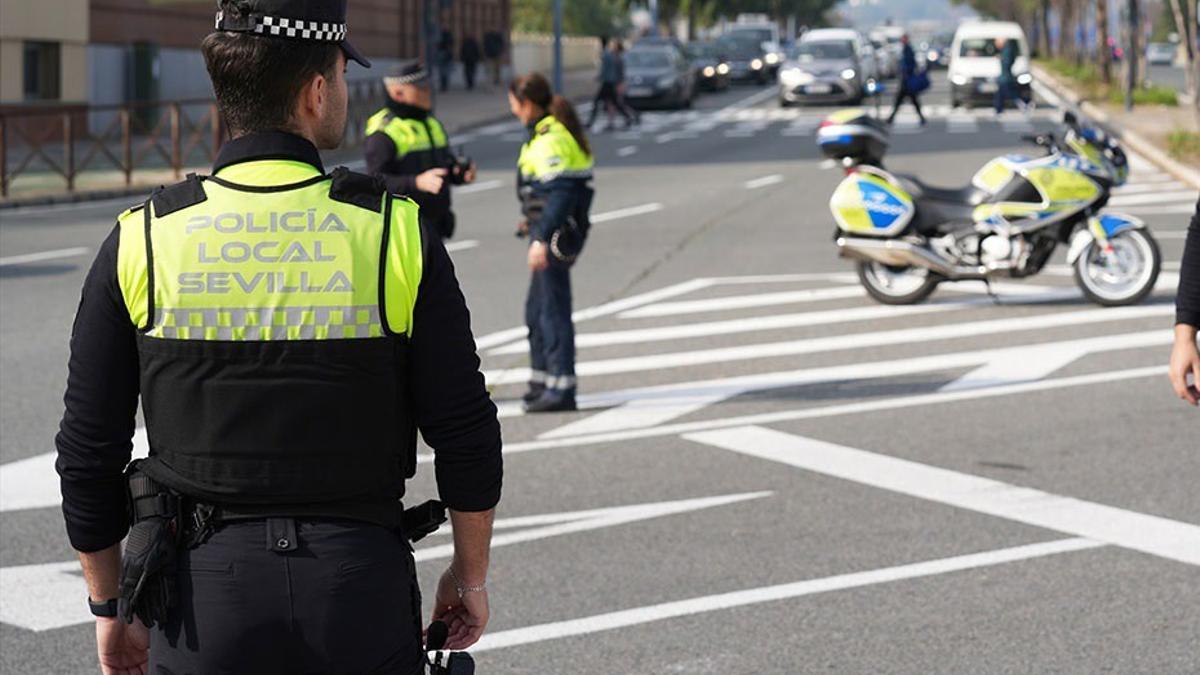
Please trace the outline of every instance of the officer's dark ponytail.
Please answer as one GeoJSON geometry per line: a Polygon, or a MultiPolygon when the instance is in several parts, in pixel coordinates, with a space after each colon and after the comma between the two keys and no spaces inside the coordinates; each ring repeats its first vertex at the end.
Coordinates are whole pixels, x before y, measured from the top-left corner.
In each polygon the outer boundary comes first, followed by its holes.
{"type": "Polygon", "coordinates": [[[546,111],[563,125],[586,154],[591,155],[591,149],[583,125],[572,104],[562,96],[554,94],[550,84],[544,76],[537,72],[515,78],[509,86],[510,93],[520,101],[529,101],[546,111]]]}

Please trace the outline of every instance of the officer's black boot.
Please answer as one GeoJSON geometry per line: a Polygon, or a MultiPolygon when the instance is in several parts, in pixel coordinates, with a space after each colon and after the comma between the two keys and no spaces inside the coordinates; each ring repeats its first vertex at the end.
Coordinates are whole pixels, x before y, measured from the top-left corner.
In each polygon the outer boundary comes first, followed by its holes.
{"type": "Polygon", "coordinates": [[[544,392],[546,388],[543,383],[536,383],[530,382],[528,391],[522,396],[522,400],[526,405],[540,398],[544,392]]]}
{"type": "Polygon", "coordinates": [[[539,398],[525,404],[525,412],[530,413],[566,411],[572,411],[577,410],[576,398],[574,389],[552,389],[546,388],[539,398]]]}

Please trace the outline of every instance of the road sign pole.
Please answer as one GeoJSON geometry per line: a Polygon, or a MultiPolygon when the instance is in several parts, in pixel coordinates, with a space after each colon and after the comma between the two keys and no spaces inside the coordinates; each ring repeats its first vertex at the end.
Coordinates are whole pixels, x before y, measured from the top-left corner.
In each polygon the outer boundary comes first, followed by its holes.
{"type": "Polygon", "coordinates": [[[554,47],[553,86],[555,91],[559,93],[563,93],[562,52],[562,4],[563,0],[554,0],[554,47]]]}
{"type": "Polygon", "coordinates": [[[436,70],[440,68],[440,64],[435,66],[435,43],[440,37],[435,18],[435,0],[423,0],[423,31],[425,36],[424,49],[424,67],[429,76],[429,88],[431,96],[431,104],[436,105],[438,74],[436,70]]]}

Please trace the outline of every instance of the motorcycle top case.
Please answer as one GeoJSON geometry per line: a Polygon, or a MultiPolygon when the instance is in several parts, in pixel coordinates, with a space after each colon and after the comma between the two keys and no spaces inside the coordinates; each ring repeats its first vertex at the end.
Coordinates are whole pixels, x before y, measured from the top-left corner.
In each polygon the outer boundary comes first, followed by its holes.
{"type": "Polygon", "coordinates": [[[863,166],[848,174],[835,190],[830,202],[831,210],[839,229],[859,236],[892,237],[901,233],[910,223],[916,211],[911,196],[883,171],[863,166]]]}
{"type": "Polygon", "coordinates": [[[862,164],[880,164],[889,144],[888,130],[884,124],[870,116],[866,111],[858,109],[849,109],[833,113],[822,122],[817,134],[817,143],[826,157],[837,160],[849,159],[862,164]]]}

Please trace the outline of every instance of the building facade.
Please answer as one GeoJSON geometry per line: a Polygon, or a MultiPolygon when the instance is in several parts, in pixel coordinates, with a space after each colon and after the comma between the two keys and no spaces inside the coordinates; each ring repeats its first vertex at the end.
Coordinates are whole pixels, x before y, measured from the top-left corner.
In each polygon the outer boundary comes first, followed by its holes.
{"type": "MultiPolygon", "coordinates": [[[[211,93],[198,46],[203,37],[211,31],[216,2],[209,0],[0,0],[0,106],[98,105],[142,101],[210,98],[211,93]]],[[[481,40],[483,33],[492,29],[509,36],[510,0],[354,0],[350,4],[349,33],[356,46],[383,69],[401,59],[416,58],[422,53],[421,28],[422,10],[427,3],[438,11],[443,27],[453,34],[456,49],[466,34],[481,40]]],[[[359,80],[377,75],[352,67],[347,77],[359,80]]]]}

